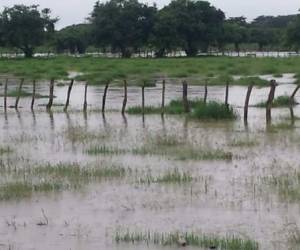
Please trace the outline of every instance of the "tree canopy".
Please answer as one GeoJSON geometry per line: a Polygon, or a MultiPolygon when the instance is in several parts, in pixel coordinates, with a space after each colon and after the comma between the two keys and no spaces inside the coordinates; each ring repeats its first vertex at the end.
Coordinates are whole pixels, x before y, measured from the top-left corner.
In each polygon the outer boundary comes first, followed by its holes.
{"type": "Polygon", "coordinates": [[[0,16],[1,32],[2,42],[9,46],[15,47],[22,50],[26,57],[32,57],[34,52],[35,47],[43,44],[50,34],[54,32],[54,26],[57,20],[50,17],[51,12],[50,9],[44,9],[41,11],[38,10],[38,5],[27,6],[23,5],[16,5],[12,7],[4,9],[0,16]]]}

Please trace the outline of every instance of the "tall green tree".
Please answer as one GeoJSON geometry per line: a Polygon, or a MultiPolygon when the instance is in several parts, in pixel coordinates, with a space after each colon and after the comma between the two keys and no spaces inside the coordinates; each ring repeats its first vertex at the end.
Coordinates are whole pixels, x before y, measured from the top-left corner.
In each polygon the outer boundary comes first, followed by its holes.
{"type": "Polygon", "coordinates": [[[164,41],[167,45],[171,39],[175,39],[180,45],[182,49],[186,52],[187,56],[194,56],[198,54],[199,49],[206,50],[210,44],[216,42],[219,33],[222,29],[222,24],[224,20],[225,16],[223,12],[210,5],[210,3],[205,1],[179,0],[173,0],[169,5],[160,10],[160,21],[166,22],[163,24],[158,24],[158,29],[157,33],[162,33],[162,31],[167,29],[169,25],[169,31],[164,36],[164,40],[159,37],[156,38],[164,41]],[[174,37],[167,37],[172,36],[174,37]]]}
{"type": "Polygon", "coordinates": [[[72,25],[64,28],[59,31],[56,32],[55,37],[54,44],[57,51],[57,52],[61,52],[66,51],[66,50],[72,54],[78,53],[81,54],[85,53],[87,48],[91,43],[91,25],[89,24],[81,24],[77,25],[72,25]]]}
{"type": "Polygon", "coordinates": [[[288,27],[287,32],[287,43],[298,51],[299,51],[300,47],[300,14],[299,14],[295,21],[291,23],[288,27]]]}
{"type": "Polygon", "coordinates": [[[32,57],[34,52],[35,47],[43,44],[49,37],[54,31],[54,26],[58,19],[49,17],[51,13],[50,9],[44,9],[41,11],[38,10],[38,5],[27,6],[23,5],[16,5],[12,7],[4,9],[0,16],[1,23],[2,29],[3,39],[6,45],[18,48],[18,49],[22,50],[27,58],[32,57]]]}
{"type": "Polygon", "coordinates": [[[110,46],[113,50],[116,49],[120,51],[123,57],[130,57],[133,52],[147,43],[153,29],[156,7],[150,7],[145,4],[140,3],[136,0],[110,0],[109,2],[103,3],[97,2],[91,15],[90,20],[92,24],[93,34],[95,42],[100,46],[110,46]]]}

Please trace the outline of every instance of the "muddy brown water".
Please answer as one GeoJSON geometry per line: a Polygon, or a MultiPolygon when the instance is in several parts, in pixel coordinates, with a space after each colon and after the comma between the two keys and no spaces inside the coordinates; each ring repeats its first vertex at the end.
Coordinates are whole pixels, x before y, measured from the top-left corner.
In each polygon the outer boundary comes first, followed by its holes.
{"type": "MultiPolygon", "coordinates": [[[[88,112],[86,117],[80,110],[82,108],[84,84],[76,82],[71,95],[69,114],[61,112],[62,107],[53,107],[53,114],[45,112],[43,107],[37,106],[33,114],[30,110],[30,98],[21,98],[19,113],[10,108],[6,114],[1,109],[0,132],[1,144],[12,147],[15,151],[11,154],[1,156],[1,161],[20,167],[42,163],[76,162],[81,164],[120,165],[141,171],[150,171],[154,176],[174,168],[191,173],[198,180],[183,185],[173,184],[154,184],[146,185],[138,184],[133,177],[90,184],[80,191],[66,191],[56,194],[35,194],[32,198],[15,201],[0,201],[0,249],[106,249],[110,250],[129,249],[177,249],[177,247],[162,247],[150,245],[116,244],[113,239],[114,232],[120,227],[134,231],[144,231],[148,230],[160,232],[193,231],[198,233],[222,235],[236,235],[243,238],[249,238],[258,242],[260,249],[298,249],[291,239],[300,226],[299,211],[299,201],[292,201],[282,196],[269,185],[264,185],[261,180],[265,177],[292,174],[300,170],[300,132],[298,119],[291,127],[271,131],[267,130],[265,122],[265,110],[251,107],[249,111],[249,123],[246,128],[241,118],[235,121],[211,122],[188,120],[183,117],[166,115],[163,120],[160,115],[147,115],[144,120],[138,115],[128,115],[124,118],[120,113],[122,102],[123,90],[119,87],[113,87],[109,89],[107,100],[107,112],[104,118],[99,112],[88,112]],[[83,152],[91,145],[107,145],[128,149],[141,145],[149,137],[166,134],[177,137],[192,144],[222,149],[232,152],[236,157],[231,161],[201,161],[195,160],[179,161],[166,156],[150,155],[134,155],[130,154],[89,156],[83,152]],[[73,127],[101,135],[94,140],[82,142],[66,136],[73,127]],[[230,147],[231,141],[249,138],[258,142],[255,146],[230,147]],[[36,226],[43,219],[42,208],[49,219],[49,226],[36,226]],[[13,222],[16,226],[7,226],[13,222]]],[[[246,91],[246,87],[232,86],[230,90],[229,101],[241,116],[246,91]]],[[[100,108],[101,104],[103,87],[90,86],[88,92],[89,109],[100,108]]],[[[158,84],[155,88],[146,88],[146,105],[160,105],[162,87],[158,84]]],[[[273,109],[273,124],[291,124],[288,108],[273,109]]],[[[141,90],[137,87],[129,87],[128,106],[139,105],[141,101],[141,90]]],[[[293,77],[287,76],[276,90],[276,95],[289,94],[296,88],[288,82],[293,77]]],[[[269,88],[255,88],[251,97],[251,105],[266,99],[269,88]]],[[[167,85],[166,95],[167,101],[181,97],[181,85],[167,85]]],[[[224,100],[225,87],[209,87],[208,99],[224,100]]],[[[65,103],[67,87],[55,87],[56,103],[65,103]]],[[[190,99],[203,96],[203,87],[189,86],[190,99]]],[[[48,88],[44,83],[39,83],[37,89],[37,93],[48,94],[48,88]]],[[[300,116],[300,107],[294,107],[295,115],[300,116]]],[[[47,99],[38,99],[37,104],[47,103],[47,99]]],[[[9,104],[14,104],[14,98],[9,98],[9,104]]],[[[15,89],[16,85],[10,84],[9,89],[15,89]]],[[[300,103],[300,96],[295,97],[300,103]]]]}

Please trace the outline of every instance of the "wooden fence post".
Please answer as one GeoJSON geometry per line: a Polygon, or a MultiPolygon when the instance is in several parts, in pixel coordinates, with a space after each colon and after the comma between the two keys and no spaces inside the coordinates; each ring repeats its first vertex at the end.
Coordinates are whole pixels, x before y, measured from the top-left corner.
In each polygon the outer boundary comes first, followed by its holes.
{"type": "Polygon", "coordinates": [[[35,108],[34,107],[35,100],[36,90],[36,81],[34,78],[33,83],[33,90],[32,94],[31,109],[35,108]]]}
{"type": "Polygon", "coordinates": [[[266,107],[266,117],[267,123],[270,123],[271,119],[271,111],[273,100],[274,100],[275,92],[277,84],[275,80],[271,80],[270,85],[271,85],[269,94],[266,107]]]}
{"type": "Polygon", "coordinates": [[[182,82],[183,88],[183,100],[184,112],[188,113],[190,110],[189,104],[188,101],[188,85],[186,81],[184,81],[182,82]]]}
{"type": "Polygon", "coordinates": [[[253,87],[253,84],[251,84],[248,88],[245,101],[244,110],[244,121],[247,122],[248,118],[248,110],[250,98],[253,87]]]}
{"type": "Polygon", "coordinates": [[[54,92],[54,79],[51,79],[50,83],[49,94],[49,101],[46,107],[47,111],[50,111],[53,104],[54,92]]]}
{"type": "Polygon", "coordinates": [[[18,106],[21,94],[22,88],[24,82],[24,78],[22,78],[19,85],[17,96],[15,104],[15,108],[18,109],[18,106]]]}
{"type": "Polygon", "coordinates": [[[7,109],[7,92],[8,84],[8,80],[7,78],[5,82],[4,93],[4,108],[6,112],[7,109]]]}
{"type": "Polygon", "coordinates": [[[161,113],[163,115],[164,115],[165,109],[165,78],[162,83],[162,105],[161,110],[162,108],[161,113]]]}
{"type": "Polygon", "coordinates": [[[228,109],[229,107],[228,99],[229,97],[229,83],[227,80],[226,84],[225,99],[225,105],[228,109]]]}
{"type": "Polygon", "coordinates": [[[88,83],[86,83],[85,86],[84,94],[84,98],[83,111],[86,112],[87,110],[87,93],[88,83]]]}
{"type": "Polygon", "coordinates": [[[74,83],[74,79],[72,79],[69,86],[68,90],[66,103],[64,108],[64,112],[66,112],[68,108],[69,104],[70,97],[72,89],[74,83]]]}
{"type": "Polygon", "coordinates": [[[127,103],[127,82],[128,81],[124,80],[124,98],[122,108],[122,113],[124,116],[125,112],[127,103]]]}
{"type": "Polygon", "coordinates": [[[294,118],[294,113],[293,106],[295,102],[295,96],[298,91],[300,88],[300,84],[298,85],[297,86],[290,97],[290,102],[289,107],[290,105],[289,110],[290,108],[291,119],[294,120],[295,116],[294,118]]]}
{"type": "Polygon", "coordinates": [[[109,81],[107,81],[105,86],[103,95],[102,104],[102,113],[106,112],[105,111],[106,98],[109,85],[109,81]]]}
{"type": "Polygon", "coordinates": [[[205,105],[207,103],[208,89],[207,84],[207,80],[204,87],[204,101],[203,99],[205,105]]]}
{"type": "Polygon", "coordinates": [[[143,82],[142,89],[142,113],[144,116],[145,112],[145,82],[143,82]]]}

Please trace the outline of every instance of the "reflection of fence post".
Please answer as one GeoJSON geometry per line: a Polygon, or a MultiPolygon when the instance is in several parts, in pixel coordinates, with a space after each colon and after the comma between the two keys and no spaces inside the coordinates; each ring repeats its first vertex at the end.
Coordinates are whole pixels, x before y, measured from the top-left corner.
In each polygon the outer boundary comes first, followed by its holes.
{"type": "Polygon", "coordinates": [[[266,117],[267,123],[270,123],[271,119],[271,111],[273,100],[274,100],[275,92],[277,84],[275,80],[271,80],[270,85],[271,85],[269,95],[267,102],[266,109],[266,117]]]}
{"type": "Polygon", "coordinates": [[[228,103],[229,93],[229,83],[227,80],[226,85],[225,100],[225,105],[228,109],[229,105],[228,103]]]}
{"type": "Polygon", "coordinates": [[[49,101],[46,107],[47,110],[50,111],[53,104],[54,92],[54,79],[51,79],[50,84],[50,86],[49,93],[50,91],[49,96],[49,101]]]}
{"type": "Polygon", "coordinates": [[[109,85],[109,81],[107,81],[105,86],[103,95],[102,104],[102,113],[104,113],[105,112],[106,98],[109,85]]]}
{"type": "Polygon", "coordinates": [[[36,80],[33,80],[33,89],[32,94],[31,109],[35,108],[34,107],[36,93],[36,80]]]}
{"type": "Polygon", "coordinates": [[[300,88],[300,84],[298,85],[297,86],[290,97],[290,101],[289,99],[290,103],[289,102],[290,107],[289,107],[290,109],[291,119],[294,120],[294,115],[293,106],[295,102],[295,96],[298,91],[300,88]]]}
{"type": "Polygon", "coordinates": [[[160,114],[164,115],[165,109],[165,78],[162,83],[162,105],[161,110],[162,108],[161,112],[163,112],[160,114]]]}
{"type": "Polygon", "coordinates": [[[145,82],[143,82],[142,89],[142,113],[144,116],[145,112],[145,82]]]}
{"type": "Polygon", "coordinates": [[[245,101],[244,112],[244,121],[247,122],[248,118],[248,110],[250,98],[253,87],[253,84],[251,84],[248,88],[245,101]]]}
{"type": "Polygon", "coordinates": [[[124,116],[125,112],[127,103],[127,82],[128,81],[124,80],[124,98],[122,108],[122,113],[124,116]]]}
{"type": "Polygon", "coordinates": [[[186,81],[184,81],[182,82],[183,88],[183,100],[184,112],[188,113],[190,110],[189,104],[188,101],[188,85],[186,81]]]}
{"type": "Polygon", "coordinates": [[[88,83],[85,84],[84,98],[83,111],[86,112],[87,110],[87,93],[88,83]]]}
{"type": "Polygon", "coordinates": [[[24,78],[22,78],[19,85],[17,96],[15,104],[15,108],[18,109],[18,106],[22,90],[22,87],[24,82],[24,78]]]}
{"type": "Polygon", "coordinates": [[[6,112],[7,109],[7,92],[8,84],[8,80],[7,78],[5,82],[4,93],[4,108],[6,112]]]}
{"type": "Polygon", "coordinates": [[[205,82],[204,91],[204,103],[206,104],[207,103],[208,89],[207,85],[207,81],[205,82]]]}
{"type": "Polygon", "coordinates": [[[68,90],[66,103],[64,109],[64,111],[67,111],[69,104],[70,96],[74,82],[74,79],[72,79],[69,86],[68,90]]]}

